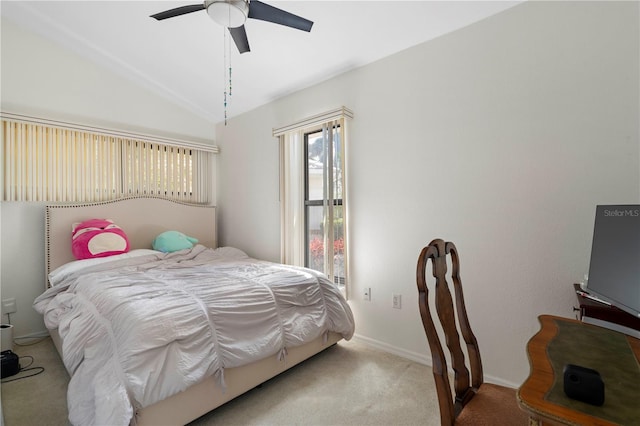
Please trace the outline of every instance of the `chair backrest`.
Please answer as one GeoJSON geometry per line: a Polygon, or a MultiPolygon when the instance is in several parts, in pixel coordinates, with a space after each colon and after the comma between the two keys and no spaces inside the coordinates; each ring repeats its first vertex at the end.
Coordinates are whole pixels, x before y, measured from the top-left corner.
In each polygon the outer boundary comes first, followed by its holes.
{"type": "Polygon", "coordinates": [[[441,239],[435,239],[421,251],[417,265],[417,281],[420,313],[432,356],[433,370],[437,391],[442,425],[453,425],[456,417],[473,396],[483,381],[482,363],[476,339],[471,330],[466,311],[460,277],[458,250],[452,242],[446,242],[441,239]],[[429,306],[429,290],[427,286],[426,271],[430,259],[432,263],[432,274],[435,279],[434,297],[436,310],[450,355],[454,377],[455,400],[453,399],[448,375],[447,362],[429,306]],[[451,276],[455,293],[455,309],[447,278],[447,258],[450,254],[452,267],[451,276]],[[458,331],[457,323],[466,345],[471,373],[467,367],[458,331]]]}

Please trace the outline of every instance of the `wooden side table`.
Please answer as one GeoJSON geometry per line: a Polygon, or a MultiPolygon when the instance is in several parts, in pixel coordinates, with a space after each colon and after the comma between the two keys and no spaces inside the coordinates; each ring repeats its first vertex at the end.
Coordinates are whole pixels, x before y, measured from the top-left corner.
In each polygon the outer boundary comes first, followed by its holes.
{"type": "MultiPolygon", "coordinates": [[[[530,425],[583,425],[612,426],[618,424],[632,425],[640,416],[640,409],[637,404],[640,399],[640,391],[636,380],[640,375],[640,340],[635,338],[580,322],[576,320],[541,314],[540,318],[541,330],[531,338],[527,345],[527,352],[530,363],[530,375],[516,393],[520,407],[530,415],[530,425]],[[617,380],[613,377],[603,374],[605,385],[605,404],[601,407],[591,406],[585,403],[553,398],[552,394],[557,395],[558,374],[562,375],[562,369],[554,368],[559,354],[562,359],[565,352],[550,351],[551,346],[559,343],[569,350],[580,352],[589,351],[589,355],[615,369],[622,369],[623,376],[632,378],[629,383],[617,380]],[[615,346],[599,345],[587,348],[582,346],[584,339],[576,339],[577,335],[588,336],[595,332],[612,338],[625,347],[625,351],[617,351],[615,346]],[[570,327],[569,333],[561,333],[559,328],[570,327]],[[621,417],[616,421],[612,421],[610,417],[621,417]],[[629,412],[626,408],[630,408],[634,411],[629,412]]],[[[569,359],[579,359],[569,354],[569,359]]]]}

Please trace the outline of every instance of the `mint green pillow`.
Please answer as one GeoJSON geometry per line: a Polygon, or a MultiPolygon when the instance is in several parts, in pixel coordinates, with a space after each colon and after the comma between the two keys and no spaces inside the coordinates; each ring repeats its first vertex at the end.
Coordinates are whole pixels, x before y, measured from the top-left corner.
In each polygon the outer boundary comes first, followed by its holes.
{"type": "Polygon", "coordinates": [[[192,248],[198,241],[196,238],[190,237],[178,231],[165,231],[157,236],[152,243],[152,249],[166,253],[192,248]]]}

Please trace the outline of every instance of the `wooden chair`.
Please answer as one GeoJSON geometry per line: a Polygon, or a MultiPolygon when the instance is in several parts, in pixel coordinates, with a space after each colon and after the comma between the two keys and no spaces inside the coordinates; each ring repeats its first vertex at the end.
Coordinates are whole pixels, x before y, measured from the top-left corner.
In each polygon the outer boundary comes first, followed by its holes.
{"type": "Polygon", "coordinates": [[[483,370],[478,345],[470,326],[466,311],[459,273],[459,259],[457,250],[454,243],[436,239],[421,251],[417,265],[417,284],[419,292],[419,306],[423,324],[431,351],[433,366],[433,373],[436,385],[442,426],[458,425],[491,426],[508,425],[528,425],[528,415],[518,407],[515,389],[483,382],[483,370]],[[435,278],[435,306],[450,354],[454,378],[454,397],[451,390],[446,359],[429,307],[428,291],[425,273],[429,259],[432,263],[432,273],[435,278]],[[455,293],[455,310],[446,277],[447,271],[447,255],[450,255],[452,268],[451,275],[455,293]],[[465,342],[469,360],[470,372],[466,364],[457,327],[457,322],[465,342]]]}

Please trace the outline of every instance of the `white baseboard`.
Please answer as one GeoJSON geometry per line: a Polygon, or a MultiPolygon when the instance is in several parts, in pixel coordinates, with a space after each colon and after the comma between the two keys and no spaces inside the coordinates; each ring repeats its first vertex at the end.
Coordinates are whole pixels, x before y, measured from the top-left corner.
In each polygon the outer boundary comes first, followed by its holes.
{"type": "MultiPolygon", "coordinates": [[[[358,334],[354,334],[353,339],[355,341],[379,350],[425,365],[432,366],[432,360],[431,355],[419,353],[398,348],[392,345],[364,336],[358,334]]],[[[520,385],[502,379],[491,375],[484,374],[484,381],[517,389],[520,385]]],[[[448,366],[451,374],[453,374],[453,370],[448,366]]],[[[424,350],[429,351],[428,346],[424,350]]]]}
{"type": "Polygon", "coordinates": [[[38,332],[30,333],[25,335],[19,336],[14,336],[13,340],[24,339],[32,339],[49,337],[50,335],[48,331],[40,331],[38,332]]]}
{"type": "MultiPolygon", "coordinates": [[[[357,342],[401,357],[418,363],[430,366],[432,365],[431,358],[429,355],[401,349],[389,344],[364,336],[354,333],[353,340],[357,342]]],[[[427,346],[426,350],[428,350],[427,346]]]]}

